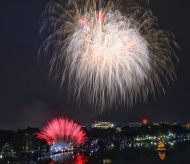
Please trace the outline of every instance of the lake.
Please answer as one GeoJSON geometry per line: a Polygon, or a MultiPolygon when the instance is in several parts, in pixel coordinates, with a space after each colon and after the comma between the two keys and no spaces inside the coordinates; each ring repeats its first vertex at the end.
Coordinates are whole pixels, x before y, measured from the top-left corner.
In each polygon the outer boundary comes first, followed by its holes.
{"type": "Polygon", "coordinates": [[[127,164],[141,164],[139,163],[148,164],[190,164],[190,145],[189,141],[169,141],[171,142],[164,143],[160,142],[160,143],[147,142],[139,143],[127,143],[117,146],[108,147],[104,149],[98,149],[85,151],[84,149],[79,152],[69,152],[65,153],[55,154],[38,159],[38,161],[32,161],[35,163],[61,164],[127,164]]]}

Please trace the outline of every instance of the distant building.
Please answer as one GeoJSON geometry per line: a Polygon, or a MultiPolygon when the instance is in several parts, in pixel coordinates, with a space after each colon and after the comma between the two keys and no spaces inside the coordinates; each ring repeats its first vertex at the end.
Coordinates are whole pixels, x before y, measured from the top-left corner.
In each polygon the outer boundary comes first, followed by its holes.
{"type": "Polygon", "coordinates": [[[159,122],[154,122],[153,125],[160,126],[158,125],[165,124],[169,124],[167,122],[161,121],[159,122]]]}
{"type": "Polygon", "coordinates": [[[187,123],[187,129],[190,129],[190,123],[187,123]]]}
{"type": "Polygon", "coordinates": [[[140,122],[135,121],[131,121],[127,123],[127,126],[134,127],[141,127],[142,125],[142,123],[140,122]]]}
{"type": "Polygon", "coordinates": [[[190,129],[190,123],[184,123],[186,124],[182,124],[182,128],[183,127],[187,129],[190,129]]]}
{"type": "Polygon", "coordinates": [[[99,122],[95,121],[95,122],[91,124],[91,128],[103,128],[101,129],[113,128],[114,126],[115,125],[109,122],[99,122]]]}

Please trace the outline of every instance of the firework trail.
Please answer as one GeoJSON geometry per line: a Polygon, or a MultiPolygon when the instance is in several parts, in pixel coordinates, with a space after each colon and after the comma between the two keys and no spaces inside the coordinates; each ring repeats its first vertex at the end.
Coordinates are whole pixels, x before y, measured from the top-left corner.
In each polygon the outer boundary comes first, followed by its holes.
{"type": "Polygon", "coordinates": [[[148,95],[154,95],[157,90],[164,90],[163,83],[171,81],[175,77],[173,60],[177,61],[173,48],[178,46],[176,45],[173,34],[169,32],[160,29],[157,23],[157,19],[147,7],[147,3],[143,1],[131,0],[70,0],[66,3],[62,0],[51,0],[47,5],[42,16],[42,23],[40,33],[43,37],[47,32],[49,36],[45,39],[39,50],[39,54],[46,53],[52,53],[50,64],[50,75],[57,79],[61,79],[61,87],[64,83],[68,83],[68,89],[70,94],[74,96],[79,100],[83,97],[93,106],[102,110],[106,108],[115,107],[119,105],[126,105],[129,107],[138,102],[146,102],[148,95]]]}
{"type": "Polygon", "coordinates": [[[81,126],[66,118],[60,118],[58,119],[54,119],[45,126],[42,132],[37,133],[37,138],[39,139],[43,139],[47,141],[48,145],[50,145],[55,149],[59,147],[60,150],[65,149],[65,147],[69,148],[72,145],[78,145],[83,143],[87,140],[85,132],[82,130],[81,126]]]}

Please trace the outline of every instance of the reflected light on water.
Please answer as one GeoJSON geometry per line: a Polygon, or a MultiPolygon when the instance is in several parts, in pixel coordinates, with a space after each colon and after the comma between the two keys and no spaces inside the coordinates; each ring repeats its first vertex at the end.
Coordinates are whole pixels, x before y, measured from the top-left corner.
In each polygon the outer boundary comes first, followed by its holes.
{"type": "Polygon", "coordinates": [[[114,164],[118,163],[123,164],[127,163],[132,164],[139,164],[139,162],[143,161],[147,161],[147,164],[151,164],[157,162],[161,164],[164,164],[165,162],[170,163],[175,163],[177,159],[176,158],[176,151],[181,156],[183,156],[181,159],[188,163],[190,163],[189,158],[190,146],[190,142],[185,141],[185,142],[180,141],[182,140],[174,140],[176,141],[171,140],[168,142],[164,140],[154,141],[149,142],[145,141],[146,142],[140,142],[135,140],[128,143],[124,143],[121,145],[117,145],[112,149],[107,148],[107,147],[91,150],[83,150],[79,151],[65,152],[61,154],[54,154],[44,157],[43,156],[42,162],[46,161],[46,163],[53,164],[89,164],[93,163],[98,164],[114,164]],[[166,158],[167,155],[167,160],[166,158]]]}
{"type": "Polygon", "coordinates": [[[58,161],[60,164],[66,163],[67,164],[86,164],[88,161],[88,157],[84,156],[86,155],[81,154],[77,154],[74,156],[70,153],[62,153],[64,154],[60,154],[52,155],[51,158],[53,161],[49,162],[49,164],[57,164],[58,161]]]}
{"type": "Polygon", "coordinates": [[[86,164],[88,162],[88,158],[83,155],[79,154],[78,153],[76,157],[75,160],[76,158],[75,164],[86,164]]]}
{"type": "Polygon", "coordinates": [[[112,160],[110,159],[103,159],[103,164],[111,164],[112,162],[112,160]]]}
{"type": "Polygon", "coordinates": [[[164,152],[159,151],[158,154],[158,155],[160,158],[160,159],[164,160],[166,156],[165,152],[163,151],[164,152]]]}

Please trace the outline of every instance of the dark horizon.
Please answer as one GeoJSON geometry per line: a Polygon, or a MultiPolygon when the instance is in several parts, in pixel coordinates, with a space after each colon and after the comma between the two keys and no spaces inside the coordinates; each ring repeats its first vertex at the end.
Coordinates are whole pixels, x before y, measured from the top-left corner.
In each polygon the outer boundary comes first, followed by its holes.
{"type": "Polygon", "coordinates": [[[154,0],[150,0],[150,8],[154,14],[158,19],[158,23],[162,29],[171,31],[175,35],[175,39],[182,50],[176,50],[176,54],[179,59],[179,63],[176,67],[176,73],[177,79],[165,86],[165,94],[161,93],[157,93],[155,101],[150,99],[146,104],[141,104],[133,109],[117,109],[107,110],[101,114],[92,109],[85,104],[80,105],[74,101],[68,101],[67,89],[60,90],[58,82],[49,79],[47,70],[48,66],[38,60],[38,54],[39,42],[38,33],[40,21],[40,16],[49,0],[35,0],[31,1],[17,0],[2,1],[0,8],[1,24],[0,29],[1,33],[0,48],[0,68],[1,74],[0,97],[0,129],[6,129],[13,130],[26,128],[29,126],[42,128],[49,121],[53,118],[63,116],[73,120],[78,123],[83,124],[97,120],[112,121],[116,123],[121,122],[127,122],[131,120],[140,121],[145,118],[152,122],[158,121],[175,122],[190,122],[190,73],[190,66],[189,61],[190,57],[190,53],[188,45],[190,34],[190,23],[187,18],[189,14],[190,2],[186,0],[183,1],[163,0],[158,1],[154,0]]]}

